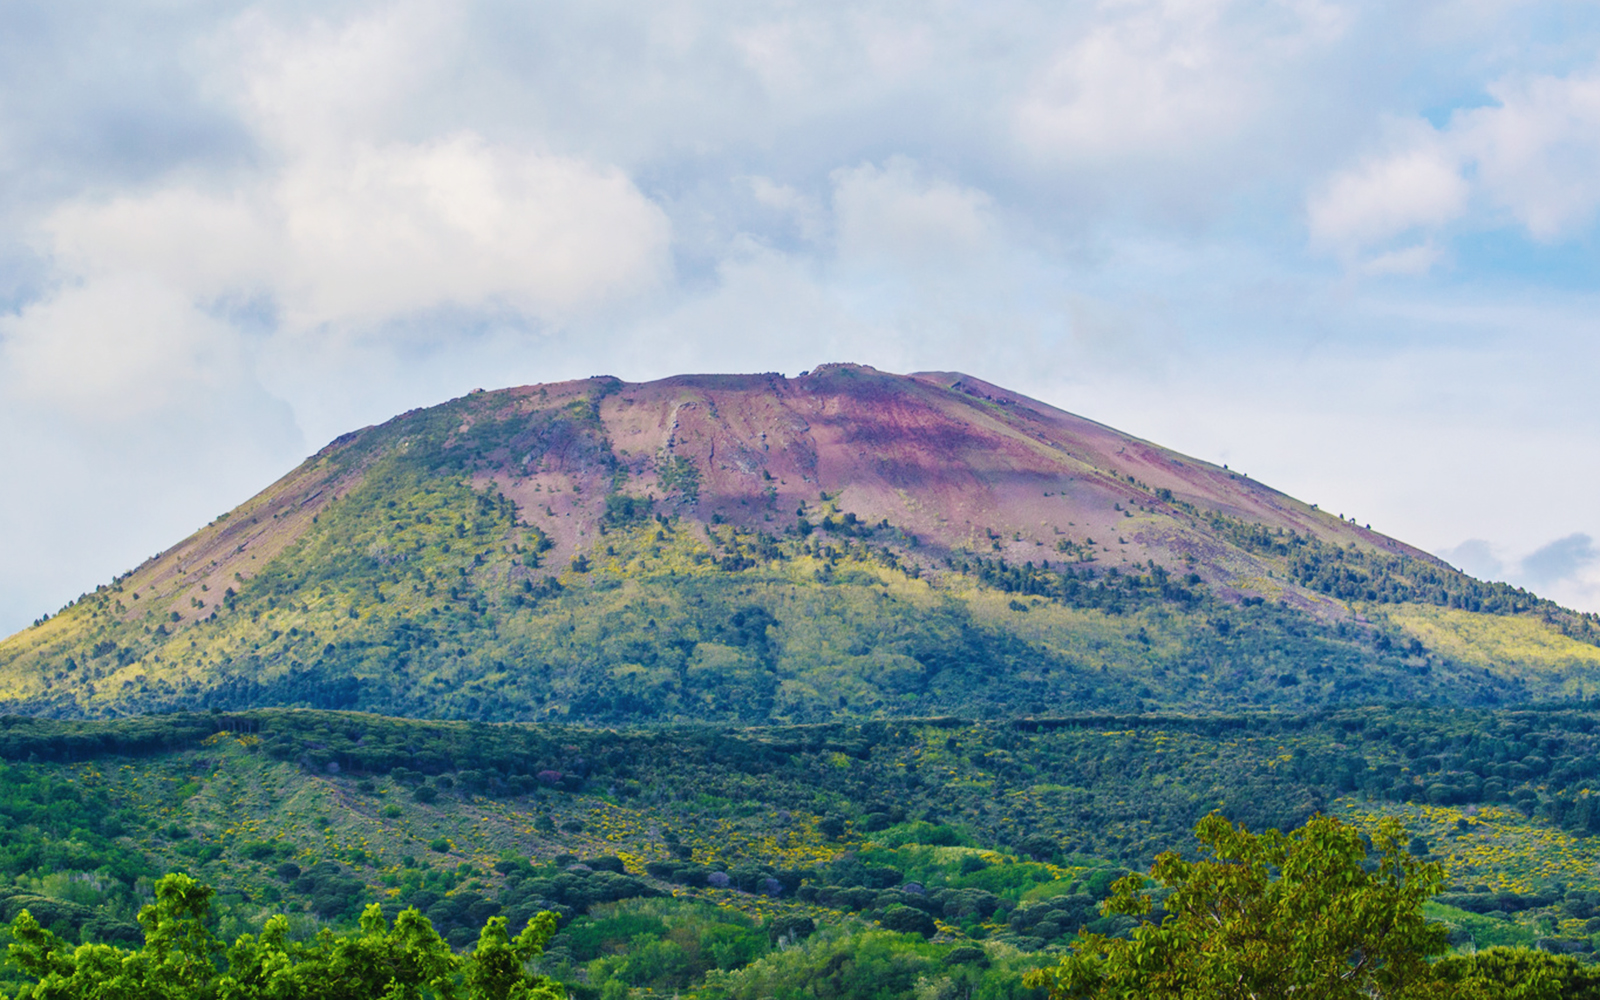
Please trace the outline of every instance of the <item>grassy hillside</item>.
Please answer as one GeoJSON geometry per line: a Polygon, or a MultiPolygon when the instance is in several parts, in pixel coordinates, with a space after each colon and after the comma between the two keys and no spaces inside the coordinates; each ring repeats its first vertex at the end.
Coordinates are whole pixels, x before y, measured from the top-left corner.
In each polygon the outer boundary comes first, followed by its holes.
{"type": "MultiPolygon", "coordinates": [[[[1013,567],[995,559],[967,558],[937,574],[907,564],[876,537],[892,529],[825,530],[782,537],[649,516],[617,517],[593,549],[552,575],[539,575],[542,541],[502,500],[453,482],[375,478],[328,508],[305,535],[258,575],[196,599],[210,612],[187,623],[119,611],[151,599],[123,584],[104,589],[5,649],[0,665],[18,710],[68,715],[191,708],[290,705],[491,720],[814,722],[837,718],[939,714],[1012,714],[1063,704],[1121,710],[1420,701],[1490,704],[1592,686],[1600,656],[1574,657],[1533,670],[1413,631],[1422,611],[1332,623],[1280,603],[1226,601],[1198,580],[1175,577],[1156,566],[1108,575],[1061,563],[1013,567]]],[[[1535,635],[1593,651],[1536,620],[1479,614],[1453,627],[1495,634],[1535,635]]],[[[819,521],[836,517],[830,505],[818,504],[819,521]]]]}
{"type": "Polygon", "coordinates": [[[1041,963],[1084,925],[1115,933],[1128,925],[1095,909],[1117,875],[1167,849],[1188,850],[1193,821],[1215,808],[1254,827],[1293,827],[1319,809],[1364,823],[1395,814],[1422,838],[1415,849],[1444,864],[1449,888],[1434,906],[1462,943],[1550,941],[1581,950],[1600,927],[1600,809],[1594,808],[1600,712],[1575,709],[1503,712],[1362,709],[1303,715],[915,721],[738,730],[699,728],[612,732],[566,727],[417,722],[346,713],[259,711],[84,722],[8,719],[0,729],[6,839],[0,912],[29,911],[68,934],[115,939],[134,935],[130,917],[158,873],[183,869],[220,888],[222,931],[235,935],[286,909],[299,935],[352,918],[366,902],[420,907],[455,945],[469,943],[487,915],[558,910],[564,922],[547,967],[584,991],[644,987],[760,995],[762,984],[827,967],[832,955],[878,953],[904,994],[923,976],[967,976],[986,990],[1015,993],[1020,970],[1041,963]],[[795,953],[773,949],[777,938],[808,939],[810,927],[823,929],[795,953]]]}

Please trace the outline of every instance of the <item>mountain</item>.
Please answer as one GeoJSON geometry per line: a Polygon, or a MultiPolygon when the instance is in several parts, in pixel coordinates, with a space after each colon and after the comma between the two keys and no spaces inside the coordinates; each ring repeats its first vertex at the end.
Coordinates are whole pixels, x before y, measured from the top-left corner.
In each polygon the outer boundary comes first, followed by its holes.
{"type": "Polygon", "coordinates": [[[161,554],[0,644],[0,704],[7,712],[71,716],[281,705],[483,720],[806,722],[868,716],[1005,715],[1416,701],[1483,705],[1587,696],[1600,680],[1600,623],[1518,589],[1476,581],[1422,552],[1248,479],[959,373],[894,375],[855,365],[827,365],[792,380],[777,375],[683,376],[640,385],[606,377],[472,394],[340,437],[263,492],[161,554]]]}

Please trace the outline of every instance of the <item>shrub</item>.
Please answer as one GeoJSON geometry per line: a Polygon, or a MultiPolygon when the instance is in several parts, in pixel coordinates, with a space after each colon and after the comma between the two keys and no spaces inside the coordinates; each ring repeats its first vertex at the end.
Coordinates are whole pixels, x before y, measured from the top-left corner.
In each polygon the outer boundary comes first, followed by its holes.
{"type": "Polygon", "coordinates": [[[884,913],[880,923],[887,929],[901,933],[916,933],[926,937],[931,937],[937,933],[937,927],[933,919],[920,910],[905,906],[896,905],[888,908],[884,913]]]}

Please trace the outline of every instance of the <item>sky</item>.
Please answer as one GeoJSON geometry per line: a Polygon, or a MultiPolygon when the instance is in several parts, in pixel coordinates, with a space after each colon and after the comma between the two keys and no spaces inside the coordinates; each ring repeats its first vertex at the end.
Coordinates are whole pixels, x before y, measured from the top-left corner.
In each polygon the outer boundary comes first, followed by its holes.
{"type": "Polygon", "coordinates": [[[0,4],[0,634],[9,633],[164,548],[261,489],[339,433],[472,390],[603,374],[639,381],[688,371],[798,371],[847,360],[892,371],[961,370],[1253,477],[1431,551],[1474,574],[1514,582],[1583,610],[1600,610],[1600,231],[1600,5],[1552,0],[1103,0],[1099,2],[718,2],[235,2],[57,0],[0,4]]]}

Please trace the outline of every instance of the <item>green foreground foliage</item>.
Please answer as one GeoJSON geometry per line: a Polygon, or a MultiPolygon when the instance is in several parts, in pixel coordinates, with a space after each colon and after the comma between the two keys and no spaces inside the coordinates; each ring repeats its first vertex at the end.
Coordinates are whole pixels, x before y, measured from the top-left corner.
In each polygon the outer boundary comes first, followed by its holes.
{"type": "Polygon", "coordinates": [[[1380,825],[1372,838],[1375,862],[1360,831],[1331,817],[1317,817],[1296,832],[1253,834],[1213,814],[1196,827],[1206,856],[1194,862],[1169,853],[1157,858],[1148,878],[1132,874],[1118,883],[1106,910],[1145,917],[1158,907],[1165,912],[1159,923],[1144,921],[1126,938],[1086,933],[1057,967],[1030,975],[1031,983],[1047,986],[1052,1000],[1152,1000],[1205,997],[1220,1000],[1291,996],[1300,1000],[1492,1000],[1573,1000],[1600,996],[1600,970],[1541,952],[1505,949],[1431,962],[1448,948],[1444,925],[1425,921],[1421,905],[1441,886],[1440,866],[1420,862],[1405,851],[1406,835],[1392,820],[1380,825]]]}
{"type": "Polygon", "coordinates": [[[212,933],[212,889],[180,873],[159,880],[155,900],[138,914],[146,944],[135,950],[94,943],[74,945],[45,930],[25,909],[12,923],[9,959],[26,980],[15,995],[20,1000],[325,1000],[564,1000],[567,995],[615,1000],[641,990],[650,995],[691,990],[700,997],[725,999],[922,996],[987,1000],[1029,1000],[1038,994],[1022,983],[1022,973],[1038,963],[1003,954],[994,960],[981,948],[929,944],[916,935],[850,924],[816,930],[809,920],[773,920],[762,928],[732,910],[658,903],[609,909],[567,928],[544,955],[557,923],[554,913],[541,913],[515,938],[508,937],[505,917],[490,917],[469,953],[456,954],[417,909],[406,909],[390,926],[377,905],[369,906],[355,929],[322,931],[307,941],[291,940],[287,917],[273,916],[259,935],[243,934],[227,947],[212,933]]]}
{"type": "MultiPolygon", "coordinates": [[[[1123,998],[1296,996],[1313,998],[1422,997],[1457,995],[1440,989],[1441,974],[1427,961],[1447,949],[1444,928],[1424,921],[1421,904],[1437,891],[1441,877],[1438,866],[1423,864],[1403,851],[1404,836],[1396,823],[1383,824],[1373,842],[1380,856],[1374,872],[1362,864],[1368,854],[1359,830],[1327,817],[1316,817],[1298,832],[1253,834],[1213,814],[1195,830],[1209,857],[1193,862],[1169,853],[1158,858],[1150,873],[1166,915],[1159,924],[1143,923],[1126,940],[1087,934],[1058,968],[1037,976],[1057,998],[1123,998]]],[[[1106,907],[1114,912],[1147,915],[1155,904],[1141,875],[1121,879],[1106,907]]]]}
{"type": "Polygon", "coordinates": [[[1535,950],[1499,948],[1435,960],[1449,948],[1444,926],[1424,919],[1423,904],[1441,885],[1440,867],[1409,854],[1403,828],[1389,820],[1367,835],[1337,819],[1319,816],[1295,832],[1253,834],[1213,813],[1198,824],[1199,860],[1163,853],[1146,876],[1131,874],[1116,881],[1101,911],[1136,918],[1129,932],[1113,935],[1082,929],[1057,966],[1040,968],[1006,949],[934,944],[891,928],[898,915],[886,911],[881,929],[837,925],[818,930],[810,920],[771,919],[761,928],[729,911],[654,903],[612,907],[568,928],[542,964],[558,925],[555,913],[540,913],[513,939],[502,916],[488,919],[471,951],[457,955],[416,908],[404,909],[391,926],[376,905],[368,907],[355,928],[292,941],[286,916],[273,916],[259,935],[243,934],[227,947],[213,934],[212,889],[181,873],[163,877],[138,917],[145,938],[142,949],[65,942],[24,911],[11,923],[10,961],[26,978],[18,1000],[300,1000],[306,998],[413,1000],[609,1000],[684,992],[711,1000],[917,997],[926,1000],[1052,1000],[1293,997],[1299,1000],[1593,1000],[1600,997],[1600,968],[1535,950]],[[571,973],[574,961],[587,964],[569,988],[543,971],[571,973]]]}
{"type": "Polygon", "coordinates": [[[170,874],[156,883],[155,900],[137,915],[145,937],[143,948],[132,950],[92,942],[74,946],[41,927],[26,909],[12,922],[10,958],[34,982],[17,996],[42,1000],[377,1000],[563,1000],[565,993],[548,978],[526,972],[556,928],[553,914],[540,914],[515,938],[508,937],[505,918],[492,917],[482,929],[474,952],[456,956],[416,909],[403,910],[391,928],[375,905],[366,909],[357,931],[340,934],[325,930],[308,943],[287,941],[288,921],[281,915],[270,920],[261,936],[243,935],[227,948],[212,933],[209,917],[214,890],[182,874],[170,874]]]}

